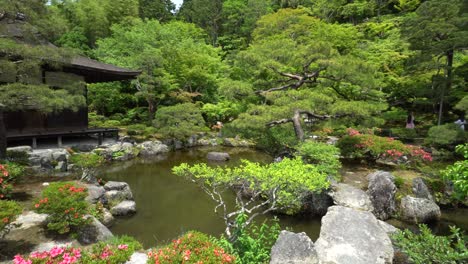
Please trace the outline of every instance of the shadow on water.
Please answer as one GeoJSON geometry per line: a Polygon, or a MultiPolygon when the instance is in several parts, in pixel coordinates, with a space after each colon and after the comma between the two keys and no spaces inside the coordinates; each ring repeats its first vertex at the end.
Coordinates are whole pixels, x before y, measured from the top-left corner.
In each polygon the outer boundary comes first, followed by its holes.
{"type": "MultiPolygon", "coordinates": [[[[111,229],[114,234],[127,234],[135,237],[147,247],[159,245],[169,241],[189,230],[196,230],[217,236],[223,233],[225,227],[223,221],[214,212],[215,203],[198,187],[186,179],[171,174],[172,167],[184,163],[192,164],[207,161],[206,156],[209,151],[221,151],[230,153],[231,160],[225,163],[213,162],[207,163],[213,165],[237,166],[243,159],[263,163],[272,162],[272,157],[264,153],[248,149],[213,147],[206,147],[168,153],[168,154],[150,159],[131,161],[119,164],[114,164],[103,172],[102,177],[107,180],[124,181],[128,182],[133,192],[137,207],[137,214],[128,218],[119,218],[111,229]]],[[[320,225],[320,218],[309,219],[296,217],[280,216],[280,225],[284,228],[289,227],[297,232],[305,232],[314,240],[318,237],[320,225]]],[[[228,193],[226,197],[229,205],[233,208],[234,194],[228,193]]],[[[273,218],[271,216],[259,217],[258,223],[267,218],[273,218]]]]}

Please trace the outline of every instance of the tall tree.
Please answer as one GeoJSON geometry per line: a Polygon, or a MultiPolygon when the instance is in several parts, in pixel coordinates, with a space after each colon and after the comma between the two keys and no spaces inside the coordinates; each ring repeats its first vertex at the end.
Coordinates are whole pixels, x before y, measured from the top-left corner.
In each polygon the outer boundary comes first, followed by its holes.
{"type": "Polygon", "coordinates": [[[174,16],[173,12],[175,11],[175,4],[170,0],[139,0],[139,14],[142,19],[156,19],[161,22],[165,22],[171,20],[174,16]]]}
{"type": "MultiPolygon", "coordinates": [[[[438,124],[441,124],[443,116],[444,108],[444,104],[447,104],[447,96],[451,91],[453,79],[454,54],[458,51],[468,48],[468,15],[467,11],[468,3],[462,0],[449,0],[445,1],[431,0],[421,4],[413,15],[409,17],[404,25],[404,32],[411,44],[411,48],[419,51],[424,56],[429,59],[436,58],[437,61],[444,60],[439,66],[443,71],[442,78],[433,78],[433,86],[437,85],[441,87],[439,102],[438,124]]],[[[446,105],[445,108],[449,109],[450,105],[446,105]]]]}

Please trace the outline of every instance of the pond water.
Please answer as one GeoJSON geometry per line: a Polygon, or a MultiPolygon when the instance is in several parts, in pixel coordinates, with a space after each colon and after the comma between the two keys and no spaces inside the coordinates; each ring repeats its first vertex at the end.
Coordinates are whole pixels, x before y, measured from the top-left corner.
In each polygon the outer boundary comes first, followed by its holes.
{"type": "MultiPolygon", "coordinates": [[[[225,226],[221,218],[214,213],[215,203],[197,186],[187,179],[173,175],[171,171],[172,167],[184,163],[194,164],[201,162],[206,162],[211,165],[235,166],[239,164],[241,159],[264,163],[272,162],[273,158],[267,154],[250,149],[215,147],[202,147],[168,153],[162,156],[119,163],[114,163],[105,169],[101,175],[105,180],[123,181],[128,182],[133,192],[137,207],[137,214],[127,218],[118,218],[110,230],[117,235],[131,235],[143,243],[146,248],[164,244],[189,230],[196,230],[216,236],[223,234],[225,226]],[[231,160],[227,162],[207,162],[206,156],[209,151],[229,152],[231,160]]],[[[429,225],[435,233],[443,235],[449,234],[449,225],[456,225],[466,232],[468,228],[468,208],[462,208],[455,210],[443,210],[441,221],[429,225]]],[[[288,228],[296,232],[306,232],[314,242],[318,237],[320,230],[320,217],[297,217],[279,216],[281,228],[288,228]]],[[[345,183],[365,189],[367,185],[367,175],[376,169],[360,165],[344,164],[341,174],[345,183]]],[[[416,225],[411,225],[395,220],[390,220],[389,223],[400,228],[418,229],[416,225]]],[[[226,193],[225,196],[230,208],[234,209],[234,193],[226,193]]],[[[267,218],[273,218],[272,214],[266,216],[258,217],[257,222],[261,222],[267,218]]]]}
{"type": "MultiPolygon", "coordinates": [[[[207,162],[212,165],[218,165],[235,166],[239,164],[241,159],[264,163],[272,162],[272,157],[264,153],[249,149],[238,148],[206,147],[173,152],[150,159],[144,159],[112,164],[112,166],[105,169],[102,177],[107,180],[123,181],[128,182],[133,192],[137,207],[137,214],[131,217],[118,219],[111,229],[114,234],[119,235],[127,234],[133,236],[143,243],[145,247],[150,247],[163,244],[190,230],[196,230],[216,236],[223,234],[225,226],[222,219],[214,213],[215,203],[197,186],[188,180],[171,174],[171,168],[182,163],[192,164],[206,161],[206,156],[209,151],[217,151],[228,152],[232,159],[227,162],[207,162]]],[[[295,232],[305,232],[314,240],[318,238],[320,227],[320,219],[282,216],[279,221],[282,228],[290,227],[295,232]]],[[[234,194],[227,193],[226,197],[233,210],[233,204],[234,194]]],[[[265,218],[259,217],[258,221],[262,222],[265,218]]]]}

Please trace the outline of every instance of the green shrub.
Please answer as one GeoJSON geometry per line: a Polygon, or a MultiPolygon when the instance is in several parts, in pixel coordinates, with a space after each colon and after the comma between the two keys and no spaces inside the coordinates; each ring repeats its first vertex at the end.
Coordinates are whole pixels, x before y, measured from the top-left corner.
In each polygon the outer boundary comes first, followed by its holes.
{"type": "Polygon", "coordinates": [[[459,228],[451,227],[451,235],[447,236],[437,236],[433,235],[428,227],[424,225],[419,225],[421,234],[415,234],[409,230],[399,231],[393,237],[396,246],[397,246],[405,253],[406,253],[411,261],[417,264],[436,263],[442,264],[463,263],[468,259],[468,251],[466,247],[467,242],[459,228]]]}
{"type": "Polygon", "coordinates": [[[20,205],[16,202],[14,201],[0,200],[0,231],[8,224],[14,221],[17,215],[21,213],[22,209],[20,205]]]}
{"type": "Polygon", "coordinates": [[[87,196],[87,192],[86,188],[78,186],[77,184],[69,182],[64,182],[62,183],[52,183],[43,190],[41,198],[34,205],[38,212],[48,214],[48,229],[63,234],[72,232],[73,233],[90,222],[84,215],[89,214],[89,204],[84,200],[87,196]]]}
{"type": "Polygon", "coordinates": [[[106,264],[110,263],[114,264],[122,264],[127,262],[135,251],[142,249],[142,245],[137,241],[133,238],[128,236],[123,236],[119,237],[114,237],[107,241],[103,241],[93,245],[89,250],[83,252],[82,256],[81,263],[106,264]]]}
{"type": "Polygon", "coordinates": [[[338,171],[341,167],[341,164],[339,160],[340,150],[336,147],[332,145],[324,143],[311,141],[306,141],[300,145],[297,149],[297,155],[302,156],[304,160],[308,163],[315,164],[319,171],[328,174],[326,175],[334,176],[338,175],[338,171]]]}
{"type": "Polygon", "coordinates": [[[462,202],[468,195],[468,143],[463,145],[458,145],[456,148],[456,152],[464,157],[464,160],[458,161],[452,165],[448,166],[445,170],[441,171],[441,174],[444,180],[452,182],[454,187],[454,197],[462,202]]]}
{"type": "Polygon", "coordinates": [[[405,181],[403,177],[397,176],[396,175],[394,182],[395,186],[399,189],[404,185],[405,181]]]}
{"type": "Polygon", "coordinates": [[[454,124],[446,124],[444,125],[431,127],[428,132],[428,134],[425,140],[425,144],[426,144],[438,147],[444,147],[452,145],[458,142],[462,142],[466,141],[466,133],[454,124]]]}
{"type": "MultiPolygon", "coordinates": [[[[233,236],[237,239],[232,242],[223,237],[220,238],[217,243],[224,248],[231,254],[236,256],[236,263],[240,264],[261,263],[268,263],[270,259],[270,254],[272,246],[274,245],[279,235],[281,229],[276,218],[270,225],[265,222],[259,226],[254,224],[253,225],[249,225],[245,228],[237,229],[237,233],[233,236]]],[[[241,213],[236,220],[236,226],[245,226],[244,224],[248,217],[247,215],[241,213]]]]}
{"type": "Polygon", "coordinates": [[[156,113],[153,125],[158,129],[158,133],[162,134],[163,137],[170,138],[184,139],[198,132],[208,131],[200,110],[195,104],[187,103],[160,108],[156,113]]]}
{"type": "Polygon", "coordinates": [[[29,156],[27,152],[21,151],[7,151],[7,161],[21,165],[26,166],[29,164],[29,156]]]}
{"type": "Polygon", "coordinates": [[[238,114],[242,112],[243,106],[240,104],[229,101],[222,101],[216,104],[209,104],[211,103],[204,104],[201,110],[204,116],[209,124],[216,124],[217,121],[220,121],[224,123],[229,121],[229,119],[237,117],[238,114]]]}
{"type": "Polygon", "coordinates": [[[179,176],[185,176],[203,180],[208,185],[221,184],[234,185],[240,182],[248,182],[250,188],[259,191],[266,193],[270,193],[276,189],[276,194],[275,201],[277,206],[289,214],[293,214],[299,211],[302,206],[302,199],[309,192],[314,192],[319,193],[328,188],[330,183],[326,174],[320,171],[316,166],[309,164],[305,164],[300,157],[293,159],[285,158],[280,162],[263,165],[245,160],[243,160],[241,165],[233,169],[221,167],[212,168],[205,164],[196,164],[191,166],[184,163],[172,169],[173,173],[179,176]]]}
{"type": "Polygon", "coordinates": [[[418,137],[418,135],[415,129],[399,128],[395,129],[392,129],[392,136],[397,137],[403,139],[413,139],[417,137],[418,137]]]}
{"type": "Polygon", "coordinates": [[[98,166],[104,162],[104,158],[101,156],[97,154],[93,153],[78,153],[80,154],[75,154],[70,157],[70,162],[81,168],[94,168],[98,166]]]}
{"type": "Polygon", "coordinates": [[[149,258],[147,264],[159,263],[162,264],[185,263],[214,263],[212,264],[236,263],[235,257],[226,253],[224,249],[212,242],[209,236],[195,231],[191,231],[183,236],[173,241],[172,244],[162,248],[157,248],[148,253],[149,258]]]}
{"type": "Polygon", "coordinates": [[[11,162],[7,162],[4,164],[0,164],[0,199],[9,198],[10,198],[13,188],[13,183],[15,183],[23,173],[25,168],[17,164],[11,162]]]}
{"type": "Polygon", "coordinates": [[[120,127],[121,125],[120,121],[116,120],[108,120],[104,122],[103,125],[105,127],[120,127]]]}

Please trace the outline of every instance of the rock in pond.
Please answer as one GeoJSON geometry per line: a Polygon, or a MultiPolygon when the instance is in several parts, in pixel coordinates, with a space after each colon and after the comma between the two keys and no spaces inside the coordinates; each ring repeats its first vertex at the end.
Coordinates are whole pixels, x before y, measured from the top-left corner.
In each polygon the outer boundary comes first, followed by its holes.
{"type": "Polygon", "coordinates": [[[394,183],[394,178],[392,174],[388,172],[382,171],[378,171],[368,175],[369,184],[367,192],[374,208],[373,212],[376,217],[382,220],[386,220],[390,218],[396,211],[396,207],[395,196],[397,189],[394,183]]]}
{"type": "Polygon", "coordinates": [[[394,253],[391,240],[386,232],[382,227],[379,220],[371,213],[366,211],[359,211],[351,208],[340,206],[333,206],[328,209],[327,213],[322,219],[322,224],[319,238],[314,245],[321,263],[325,263],[330,264],[334,263],[338,264],[381,264],[392,263],[394,253]]]}
{"type": "Polygon", "coordinates": [[[113,235],[110,230],[94,217],[92,216],[87,216],[87,217],[91,218],[91,223],[80,230],[79,229],[78,236],[78,241],[83,244],[90,244],[95,243],[100,241],[104,241],[112,237],[113,237],[113,235]]]}
{"type": "Polygon", "coordinates": [[[311,240],[304,232],[300,233],[294,233],[287,231],[283,230],[279,235],[278,239],[271,249],[271,253],[270,264],[318,264],[317,252],[315,250],[313,242],[311,240]]]}
{"type": "Polygon", "coordinates": [[[151,156],[169,152],[169,147],[159,141],[146,141],[136,146],[140,149],[140,155],[145,156],[151,156]]]}
{"type": "Polygon", "coordinates": [[[333,191],[329,193],[333,199],[335,204],[352,208],[360,210],[369,211],[373,211],[373,206],[371,201],[367,193],[359,189],[347,184],[339,183],[332,187],[333,191]]]}
{"type": "Polygon", "coordinates": [[[122,201],[122,202],[111,208],[110,211],[113,216],[123,216],[132,214],[136,213],[136,203],[133,201],[122,201]]]}
{"type": "Polygon", "coordinates": [[[401,204],[400,208],[401,212],[401,216],[403,220],[413,223],[425,223],[440,219],[441,215],[440,207],[433,201],[428,199],[411,197],[412,196],[406,196],[401,200],[401,204]]]}
{"type": "Polygon", "coordinates": [[[88,196],[86,197],[86,201],[90,203],[98,203],[96,202],[101,201],[106,191],[102,186],[95,185],[91,184],[87,184],[86,187],[88,191],[88,196]]]}
{"type": "Polygon", "coordinates": [[[333,200],[327,192],[324,191],[320,193],[310,192],[306,194],[302,202],[303,204],[303,212],[307,214],[322,216],[325,215],[329,207],[333,205],[333,200]]]}
{"type": "Polygon", "coordinates": [[[230,159],[230,155],[228,153],[218,152],[210,152],[207,154],[207,158],[208,160],[217,161],[226,161],[230,159]]]}
{"type": "Polygon", "coordinates": [[[113,225],[115,219],[114,218],[110,211],[108,209],[104,208],[103,211],[103,218],[101,222],[107,227],[109,227],[113,225]]]}

